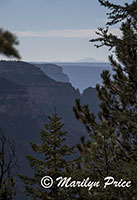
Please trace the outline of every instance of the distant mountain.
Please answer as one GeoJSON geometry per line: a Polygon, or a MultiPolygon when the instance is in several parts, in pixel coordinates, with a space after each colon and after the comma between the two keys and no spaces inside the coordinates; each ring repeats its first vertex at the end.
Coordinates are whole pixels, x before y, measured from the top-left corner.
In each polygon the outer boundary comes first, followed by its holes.
{"type": "Polygon", "coordinates": [[[63,69],[62,67],[55,64],[50,64],[44,63],[46,64],[40,64],[34,63],[34,65],[38,67],[48,76],[54,80],[58,81],[59,82],[69,82],[69,77],[65,74],[63,73],[63,69]]]}

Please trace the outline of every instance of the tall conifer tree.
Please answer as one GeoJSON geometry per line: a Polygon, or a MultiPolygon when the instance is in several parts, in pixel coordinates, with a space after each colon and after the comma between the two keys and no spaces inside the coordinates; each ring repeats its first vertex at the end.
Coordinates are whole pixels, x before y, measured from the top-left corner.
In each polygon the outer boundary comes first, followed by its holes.
{"type": "Polygon", "coordinates": [[[89,169],[89,174],[101,181],[107,176],[113,176],[115,180],[119,180],[123,179],[132,181],[131,187],[127,188],[118,188],[111,186],[105,189],[103,187],[97,192],[92,191],[91,198],[96,199],[113,199],[120,200],[127,199],[137,200],[137,174],[136,176],[137,168],[137,1],[134,1],[130,4],[126,4],[123,6],[113,4],[105,0],[98,0],[102,5],[109,8],[112,11],[107,15],[110,20],[107,24],[106,28],[99,28],[97,34],[99,35],[98,39],[90,40],[92,42],[101,42],[100,44],[96,44],[97,47],[103,46],[107,46],[114,51],[116,58],[115,60],[112,55],[108,57],[115,75],[111,76],[110,72],[106,70],[101,75],[103,82],[103,86],[97,85],[96,88],[98,93],[98,97],[100,101],[100,111],[98,114],[98,119],[96,119],[93,113],[89,109],[88,105],[81,105],[79,100],[76,101],[76,106],[74,107],[74,111],[77,118],[84,123],[90,133],[91,140],[91,144],[86,147],[81,151],[84,159],[84,164],[87,169],[89,169]],[[110,26],[121,21],[120,26],[121,36],[119,37],[108,32],[110,26]]]}
{"type": "Polygon", "coordinates": [[[62,176],[66,176],[66,168],[68,167],[70,158],[68,157],[72,154],[73,150],[73,147],[69,147],[65,144],[65,140],[66,132],[62,130],[63,126],[64,126],[61,122],[61,118],[58,117],[56,113],[51,117],[49,117],[49,123],[45,125],[44,129],[41,129],[41,144],[36,144],[30,143],[30,145],[34,153],[38,153],[41,158],[41,159],[36,158],[32,156],[27,156],[28,161],[31,167],[34,171],[34,176],[30,178],[26,176],[20,175],[20,177],[23,181],[25,185],[25,190],[26,194],[30,196],[33,199],[38,199],[47,200],[45,199],[55,200],[68,199],[69,194],[61,189],[60,190],[57,186],[56,178],[62,176]],[[54,183],[52,187],[48,189],[43,188],[41,185],[41,180],[43,176],[48,176],[52,177],[54,183]]]}

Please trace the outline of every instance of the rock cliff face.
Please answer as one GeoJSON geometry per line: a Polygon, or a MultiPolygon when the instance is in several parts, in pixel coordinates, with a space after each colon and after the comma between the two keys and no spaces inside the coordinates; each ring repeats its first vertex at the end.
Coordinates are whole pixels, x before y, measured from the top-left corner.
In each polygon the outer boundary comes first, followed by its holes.
{"type": "Polygon", "coordinates": [[[63,72],[68,75],[70,79],[72,84],[75,88],[79,88],[80,92],[83,92],[84,89],[90,87],[91,87],[95,88],[97,83],[102,85],[102,79],[100,75],[104,70],[108,70],[113,74],[112,68],[110,65],[110,63],[82,63],[78,62],[80,63],[75,62],[77,63],[56,63],[63,68],[63,72]]]}
{"type": "Polygon", "coordinates": [[[95,88],[90,87],[84,90],[82,95],[81,98],[81,104],[88,104],[91,111],[97,116],[97,114],[99,111],[99,105],[98,107],[99,103],[99,100],[96,95],[97,95],[97,93],[95,89],[95,88]]]}
{"type": "MultiPolygon", "coordinates": [[[[75,90],[70,83],[57,82],[53,80],[47,76],[38,68],[30,64],[24,62],[6,61],[0,61],[0,128],[3,128],[10,138],[14,139],[19,147],[18,156],[19,166],[28,166],[25,157],[26,154],[31,154],[29,146],[29,141],[35,142],[39,142],[40,136],[40,130],[47,121],[48,115],[51,115],[54,111],[56,106],[57,113],[62,117],[62,120],[65,124],[65,128],[68,132],[67,137],[67,144],[72,145],[79,143],[81,134],[87,136],[88,138],[88,134],[85,130],[81,123],[76,120],[73,113],[72,108],[75,103],[75,99],[80,98],[82,103],[88,103],[95,112],[97,108],[96,97],[96,93],[95,89],[91,88],[86,89],[82,96],[79,91],[80,90],[75,90]]],[[[29,174],[30,172],[28,167],[20,167],[20,173],[24,173],[29,174]]]]}
{"type": "MultiPolygon", "coordinates": [[[[27,131],[28,125],[30,128],[32,124],[32,131],[34,126],[36,127],[40,127],[39,124],[39,119],[43,119],[43,115],[37,105],[30,101],[29,96],[25,87],[12,80],[10,80],[4,77],[0,77],[0,128],[4,129],[7,132],[16,139],[19,137],[19,138],[24,137],[27,131]]],[[[30,135],[29,133],[28,136],[30,135]]]]}
{"type": "Polygon", "coordinates": [[[28,99],[28,95],[25,88],[22,86],[13,81],[3,77],[4,78],[0,78],[0,113],[9,113],[9,116],[15,117],[13,116],[18,116],[19,113],[26,114],[30,114],[30,111],[28,103],[29,103],[28,99]],[[10,113],[9,111],[10,109],[10,113]]]}
{"type": "Polygon", "coordinates": [[[54,80],[58,81],[59,82],[69,82],[69,77],[65,74],[63,72],[63,68],[57,65],[53,64],[36,64],[35,62],[35,66],[39,67],[45,74],[54,80]]]}
{"type": "MultiPolygon", "coordinates": [[[[68,115],[70,118],[71,123],[73,122],[72,117],[75,121],[72,111],[72,107],[74,104],[76,98],[80,98],[80,94],[79,91],[74,89],[70,83],[67,83],[57,82],[53,80],[47,76],[38,68],[30,64],[24,62],[2,61],[0,63],[0,75],[1,77],[5,77],[10,80],[15,82],[15,83],[20,85],[25,88],[26,93],[28,94],[28,98],[31,103],[35,105],[42,114],[40,115],[44,115],[46,116],[54,112],[54,108],[56,107],[59,114],[63,117],[64,121],[70,125],[68,115]]],[[[37,116],[39,117],[38,113],[37,116]]]]}
{"type": "Polygon", "coordinates": [[[70,83],[57,82],[47,76],[38,68],[28,63],[17,61],[0,61],[0,80],[1,85],[0,90],[1,90],[0,95],[0,100],[4,103],[1,103],[0,108],[0,114],[4,113],[10,116],[22,116],[26,115],[33,119],[36,119],[38,123],[42,125],[46,120],[48,115],[52,114],[54,112],[55,106],[58,113],[63,119],[63,121],[66,125],[66,127],[71,127],[72,130],[75,129],[81,130],[79,122],[75,120],[74,113],[73,115],[72,108],[75,103],[75,99],[80,99],[83,104],[85,103],[90,105],[94,112],[98,111],[97,110],[97,102],[95,89],[91,88],[86,89],[82,96],[79,92],[79,90],[75,90],[70,83]]]}
{"type": "Polygon", "coordinates": [[[15,61],[0,61],[0,76],[5,77],[6,77],[19,83],[26,86],[43,86],[51,84],[55,84],[57,82],[47,76],[38,68],[30,64],[25,62],[15,61]]]}

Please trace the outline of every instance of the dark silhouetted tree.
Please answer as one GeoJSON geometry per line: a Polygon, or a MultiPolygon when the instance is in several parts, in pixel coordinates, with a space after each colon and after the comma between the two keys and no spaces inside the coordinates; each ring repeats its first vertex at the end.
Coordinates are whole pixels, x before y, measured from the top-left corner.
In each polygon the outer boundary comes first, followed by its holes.
{"type": "Polygon", "coordinates": [[[6,31],[2,29],[0,29],[0,54],[4,55],[8,57],[14,57],[18,59],[20,59],[20,56],[16,48],[15,49],[15,45],[18,45],[19,43],[15,35],[8,31],[6,31]]]}
{"type": "Polygon", "coordinates": [[[137,1],[134,1],[130,4],[125,4],[124,6],[116,5],[104,0],[98,0],[102,5],[110,9],[110,13],[108,13],[108,19],[110,19],[105,28],[99,28],[97,33],[99,37],[89,41],[94,42],[99,42],[96,47],[107,46],[112,49],[117,59],[114,59],[113,55],[108,56],[114,73],[113,77],[107,69],[101,75],[103,82],[102,86],[96,84],[97,93],[100,103],[100,111],[98,114],[98,120],[89,109],[88,105],[81,105],[79,100],[76,101],[76,105],[74,108],[75,115],[86,127],[90,134],[91,139],[90,144],[82,149],[80,145],[79,147],[82,155],[82,163],[89,172],[89,176],[93,177],[101,181],[101,183],[106,176],[113,176],[117,180],[125,179],[131,181],[131,187],[127,188],[117,188],[113,186],[108,187],[105,189],[101,186],[99,191],[94,190],[91,194],[91,198],[101,200],[101,199],[114,200],[132,199],[133,200],[137,199],[137,177],[136,173],[137,169],[137,1]],[[121,37],[108,32],[110,26],[115,24],[120,22],[121,37]]]}
{"type": "Polygon", "coordinates": [[[62,130],[63,126],[64,126],[61,121],[61,118],[58,117],[56,113],[51,117],[49,117],[49,123],[45,125],[44,129],[41,129],[41,144],[36,144],[30,143],[31,149],[32,147],[33,152],[37,153],[41,158],[42,159],[38,159],[32,156],[27,156],[28,161],[31,167],[34,171],[34,176],[30,178],[26,176],[20,175],[20,177],[24,183],[25,185],[25,193],[33,199],[40,199],[44,200],[46,199],[55,200],[68,199],[67,196],[72,195],[63,190],[58,188],[57,185],[56,178],[62,176],[66,176],[67,172],[66,168],[69,167],[69,163],[68,158],[70,160],[69,156],[71,155],[73,151],[73,147],[69,147],[65,144],[65,140],[66,132],[62,130]],[[53,186],[49,189],[46,189],[41,186],[41,179],[45,176],[51,176],[54,182],[53,186]]]}
{"type": "Polygon", "coordinates": [[[17,171],[17,163],[16,152],[15,143],[6,137],[3,131],[1,129],[0,131],[0,200],[11,200],[15,197],[16,193],[15,179],[14,177],[17,171]]]}

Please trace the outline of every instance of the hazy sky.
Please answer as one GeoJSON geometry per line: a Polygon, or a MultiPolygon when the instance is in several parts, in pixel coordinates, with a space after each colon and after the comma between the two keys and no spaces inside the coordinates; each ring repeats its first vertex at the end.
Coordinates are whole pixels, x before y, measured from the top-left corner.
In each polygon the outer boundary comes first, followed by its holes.
{"type": "MultiPolygon", "coordinates": [[[[31,61],[76,61],[83,58],[87,57],[91,57],[97,60],[106,61],[109,53],[107,48],[104,47],[99,49],[96,49],[93,44],[89,42],[89,39],[95,38],[95,30],[99,27],[105,27],[107,9],[103,7],[99,4],[98,0],[0,0],[0,25],[3,29],[7,29],[15,33],[18,37],[20,43],[18,48],[22,57],[22,60],[31,61]]],[[[131,2],[131,0],[111,0],[111,2],[120,3],[131,2]]],[[[113,27],[113,31],[117,31],[117,27],[113,27]]]]}

